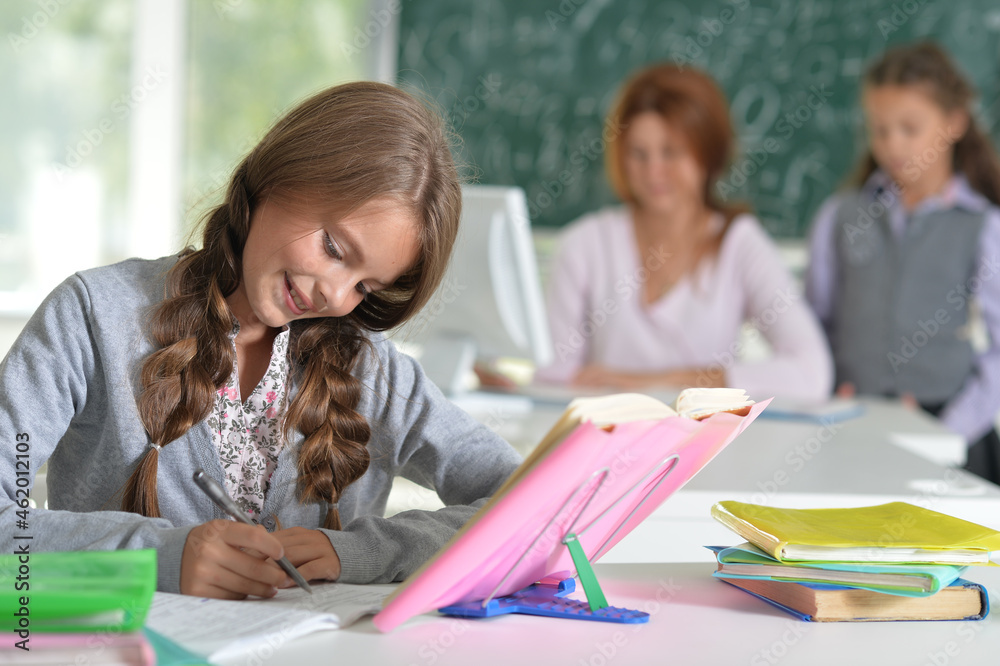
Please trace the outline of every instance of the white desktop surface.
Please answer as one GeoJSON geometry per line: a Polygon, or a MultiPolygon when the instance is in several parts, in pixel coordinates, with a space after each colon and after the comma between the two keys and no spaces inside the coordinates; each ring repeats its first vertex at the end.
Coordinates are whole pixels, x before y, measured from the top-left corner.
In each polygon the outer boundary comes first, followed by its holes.
{"type": "MultiPolygon", "coordinates": [[[[358,663],[416,665],[568,664],[575,666],[607,666],[613,664],[770,664],[819,666],[826,664],[996,664],[1000,658],[1000,614],[977,622],[803,623],[711,577],[714,559],[703,545],[735,543],[737,538],[710,518],[707,510],[716,500],[733,499],[793,507],[862,505],[903,499],[1000,529],[1000,489],[962,471],[945,468],[892,443],[894,432],[949,442],[952,436],[935,420],[894,403],[869,402],[864,416],[832,428],[815,424],[758,419],[687,486],[672,497],[601,560],[595,568],[610,604],[651,612],[649,624],[625,625],[512,615],[484,620],[466,620],[428,614],[413,618],[389,634],[380,634],[367,618],[343,630],[308,636],[245,658],[223,662],[228,665],[358,663]],[[801,465],[791,460],[814,438],[821,443],[801,465]]],[[[526,454],[563,410],[555,406],[517,414],[495,410],[481,418],[526,454]]],[[[1000,569],[970,568],[965,577],[1000,592],[1000,569]]]]}
{"type": "MultiPolygon", "coordinates": [[[[851,665],[856,666],[946,664],[950,666],[996,664],[1000,656],[1000,616],[992,614],[980,622],[804,623],[712,577],[712,563],[652,563],[644,564],[598,564],[595,568],[610,603],[651,613],[647,624],[628,625],[516,615],[480,620],[459,619],[430,614],[416,617],[388,634],[380,634],[368,618],[339,631],[314,634],[284,645],[268,660],[267,652],[224,662],[226,666],[265,664],[323,665],[336,664],[375,664],[418,666],[541,664],[548,666],[595,666],[660,664],[722,666],[738,664],[797,666],[851,665]]],[[[966,577],[1000,590],[1000,569],[976,568],[966,577]]]]}

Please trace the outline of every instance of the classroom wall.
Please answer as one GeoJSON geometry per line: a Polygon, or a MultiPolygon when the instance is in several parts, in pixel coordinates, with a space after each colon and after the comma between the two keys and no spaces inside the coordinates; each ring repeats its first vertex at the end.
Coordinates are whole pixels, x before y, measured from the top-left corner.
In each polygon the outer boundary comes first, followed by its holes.
{"type": "Polygon", "coordinates": [[[535,225],[558,226],[614,200],[604,180],[602,132],[615,132],[602,123],[621,82],[632,70],[660,60],[704,68],[715,76],[730,99],[732,119],[739,133],[742,155],[720,181],[721,198],[749,200],[774,236],[802,237],[817,207],[838,185],[855,162],[862,140],[856,87],[867,63],[892,45],[932,36],[950,51],[982,92],[981,119],[994,137],[1000,137],[1000,8],[994,0],[671,0],[568,0],[540,3],[530,0],[440,0],[401,5],[399,51],[400,81],[436,98],[460,134],[468,173],[483,183],[520,185],[527,191],[535,225]]]}

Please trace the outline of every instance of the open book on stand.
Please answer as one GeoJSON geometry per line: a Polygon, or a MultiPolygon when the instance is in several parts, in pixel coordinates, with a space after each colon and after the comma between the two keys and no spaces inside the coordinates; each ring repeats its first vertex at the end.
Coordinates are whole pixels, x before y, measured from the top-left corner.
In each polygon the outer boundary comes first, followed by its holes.
{"type": "Polygon", "coordinates": [[[574,400],[534,451],[495,494],[432,559],[400,585],[374,620],[375,627],[387,632],[418,613],[475,602],[485,608],[491,600],[517,593],[542,580],[554,578],[566,579],[576,571],[587,588],[581,567],[599,559],[733,440],[755,419],[768,402],[753,404],[741,390],[696,390],[678,397],[676,405],[685,414],[646,395],[626,394],[574,400]]]}

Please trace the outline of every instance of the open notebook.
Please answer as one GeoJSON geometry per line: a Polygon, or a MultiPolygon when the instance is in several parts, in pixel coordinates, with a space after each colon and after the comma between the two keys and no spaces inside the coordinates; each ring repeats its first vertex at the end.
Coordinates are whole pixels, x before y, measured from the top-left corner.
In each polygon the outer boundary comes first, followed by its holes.
{"type": "Polygon", "coordinates": [[[272,649],[294,638],[318,631],[338,629],[350,625],[361,617],[379,611],[385,598],[397,586],[393,585],[355,585],[314,582],[312,595],[297,587],[279,590],[275,597],[268,599],[253,598],[237,601],[230,601],[156,592],[147,620],[147,626],[185,648],[210,660],[222,660],[250,652],[259,647],[269,645],[272,649]]]}

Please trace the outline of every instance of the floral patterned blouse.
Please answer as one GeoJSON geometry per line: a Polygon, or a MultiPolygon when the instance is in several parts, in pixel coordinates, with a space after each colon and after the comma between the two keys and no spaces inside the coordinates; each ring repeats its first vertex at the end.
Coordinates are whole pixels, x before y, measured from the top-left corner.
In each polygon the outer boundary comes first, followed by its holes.
{"type": "Polygon", "coordinates": [[[240,329],[236,319],[230,337],[234,350],[233,371],[226,385],[218,390],[215,408],[208,421],[216,448],[219,452],[224,474],[226,488],[232,498],[256,521],[261,513],[270,478],[273,473],[284,442],[281,430],[281,417],[284,413],[289,365],[288,353],[289,331],[287,327],[278,334],[273,343],[270,362],[263,377],[247,399],[241,402],[238,369],[235,354],[235,341],[240,329]]]}

